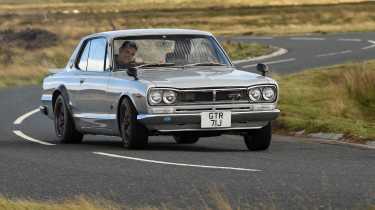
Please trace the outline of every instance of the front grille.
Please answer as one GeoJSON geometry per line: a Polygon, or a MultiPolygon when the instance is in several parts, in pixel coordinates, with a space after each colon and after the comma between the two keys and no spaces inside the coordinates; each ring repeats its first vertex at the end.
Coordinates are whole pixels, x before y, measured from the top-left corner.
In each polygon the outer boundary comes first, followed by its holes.
{"type": "Polygon", "coordinates": [[[220,90],[216,91],[216,101],[246,101],[248,100],[248,96],[246,88],[245,90],[220,90]]]}
{"type": "Polygon", "coordinates": [[[245,103],[249,101],[248,99],[247,88],[238,88],[232,89],[208,89],[186,90],[182,90],[178,92],[178,104],[184,105],[199,104],[212,104],[229,103],[233,104],[234,103],[245,103]]]}
{"type": "Polygon", "coordinates": [[[183,92],[178,94],[179,98],[179,101],[182,103],[191,103],[208,102],[212,102],[213,100],[213,95],[212,91],[206,92],[197,92],[193,91],[195,92],[183,92]]]}

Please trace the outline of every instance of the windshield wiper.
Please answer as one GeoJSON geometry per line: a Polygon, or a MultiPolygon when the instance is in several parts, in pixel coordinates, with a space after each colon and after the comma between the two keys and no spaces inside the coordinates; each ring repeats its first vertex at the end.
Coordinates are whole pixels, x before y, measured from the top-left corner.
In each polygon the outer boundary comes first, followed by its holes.
{"type": "Polygon", "coordinates": [[[149,63],[147,64],[140,65],[138,66],[134,66],[137,68],[152,67],[162,67],[171,66],[175,66],[175,64],[173,63],[149,63]]]}
{"type": "Polygon", "coordinates": [[[218,63],[212,62],[206,62],[202,63],[199,63],[187,64],[182,67],[200,66],[228,66],[225,64],[218,63]]]}
{"type": "Polygon", "coordinates": [[[182,68],[179,66],[175,66],[175,64],[173,63],[149,63],[140,65],[136,66],[122,67],[121,66],[116,69],[115,71],[127,71],[131,68],[134,69],[138,69],[150,67],[167,67],[182,68]]]}

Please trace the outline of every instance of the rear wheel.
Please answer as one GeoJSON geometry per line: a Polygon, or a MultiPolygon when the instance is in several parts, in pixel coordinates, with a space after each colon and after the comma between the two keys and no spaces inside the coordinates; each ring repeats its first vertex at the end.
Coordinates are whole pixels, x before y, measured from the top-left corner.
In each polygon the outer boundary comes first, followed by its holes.
{"type": "Polygon", "coordinates": [[[137,113],[132,103],[128,98],[124,98],[120,105],[119,116],[120,128],[123,145],[125,148],[132,149],[142,149],[146,147],[148,142],[148,132],[146,128],[141,124],[137,120],[137,113]]]}
{"type": "Polygon", "coordinates": [[[175,135],[174,138],[176,142],[176,143],[181,144],[192,144],[196,143],[199,139],[199,137],[198,136],[186,135],[175,135]]]}
{"type": "Polygon", "coordinates": [[[266,126],[260,129],[256,130],[251,130],[244,136],[244,140],[246,145],[249,150],[254,151],[264,150],[268,149],[271,143],[272,135],[272,126],[270,121],[266,126]]]}
{"type": "Polygon", "coordinates": [[[74,122],[71,115],[70,114],[65,101],[61,94],[56,100],[54,108],[54,119],[55,131],[58,141],[62,142],[63,143],[78,143],[82,142],[83,136],[83,134],[77,131],[74,125],[74,122]]]}

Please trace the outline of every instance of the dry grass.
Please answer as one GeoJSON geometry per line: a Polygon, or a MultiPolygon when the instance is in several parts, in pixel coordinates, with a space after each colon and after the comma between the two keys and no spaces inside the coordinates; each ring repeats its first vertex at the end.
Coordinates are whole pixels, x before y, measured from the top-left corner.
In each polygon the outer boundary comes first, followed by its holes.
{"type": "Polygon", "coordinates": [[[2,67],[0,70],[0,88],[17,85],[38,84],[47,73],[50,68],[64,67],[65,65],[77,42],[72,40],[68,40],[60,39],[55,45],[33,49],[25,48],[24,44],[19,45],[20,41],[3,43],[0,47],[0,62],[2,67]]]}
{"type": "Polygon", "coordinates": [[[0,0],[0,11],[8,12],[10,11],[14,12],[41,11],[66,11],[74,12],[72,10],[105,12],[112,11],[129,11],[149,9],[193,8],[202,8],[217,7],[217,6],[229,8],[230,7],[248,7],[271,6],[300,5],[332,4],[367,2],[364,0],[231,0],[229,1],[213,0],[202,1],[198,0],[135,0],[131,1],[125,0],[19,0],[15,1],[11,0],[0,0]]]}
{"type": "Polygon", "coordinates": [[[313,132],[329,132],[344,133],[348,137],[354,138],[375,139],[375,79],[375,61],[345,64],[335,66],[317,69],[282,77],[277,77],[280,85],[280,107],[282,114],[278,121],[280,128],[289,131],[295,131],[304,130],[308,133],[313,132]]]}
{"type": "Polygon", "coordinates": [[[9,199],[4,197],[0,199],[0,209],[5,210],[105,210],[121,210],[122,208],[118,205],[112,202],[103,200],[99,200],[89,199],[84,197],[80,197],[73,199],[59,202],[47,201],[43,202],[23,199],[9,199]]]}
{"type": "MultiPolygon", "coordinates": [[[[198,3],[192,0],[187,0],[180,4],[175,3],[167,4],[163,1],[154,4],[150,3],[143,6],[138,2],[125,4],[111,5],[95,3],[87,5],[69,3],[65,5],[53,4],[45,9],[43,5],[23,5],[11,6],[1,5],[0,10],[0,30],[11,29],[16,29],[20,30],[29,27],[46,29],[62,36],[73,39],[77,39],[87,34],[114,29],[135,28],[149,28],[168,27],[191,28],[211,31],[217,35],[237,35],[241,34],[272,35],[311,33],[347,32],[352,31],[370,31],[375,30],[375,3],[336,4],[322,5],[299,5],[310,1],[276,1],[275,4],[286,5],[290,3],[294,6],[278,6],[260,7],[265,1],[257,6],[250,1],[226,1],[220,4],[212,0],[207,3],[198,3]]],[[[311,1],[314,2],[326,3],[329,1],[311,1]]]]}
{"type": "MultiPolygon", "coordinates": [[[[159,206],[150,206],[132,207],[119,204],[109,200],[89,198],[84,196],[79,196],[73,199],[69,199],[61,201],[39,201],[28,199],[11,199],[3,197],[0,197],[0,209],[5,210],[161,210],[159,209],[168,210],[188,209],[217,210],[239,210],[243,209],[252,210],[274,210],[279,209],[273,201],[264,203],[257,203],[249,204],[245,203],[237,204],[232,204],[226,196],[218,191],[209,190],[208,194],[208,198],[201,201],[201,204],[187,205],[182,208],[175,207],[173,204],[162,204],[159,206]]],[[[360,204],[359,207],[353,209],[375,210],[375,206],[370,204],[360,204]]],[[[314,207],[306,207],[303,201],[297,205],[299,209],[322,209],[318,206],[314,207]]],[[[327,204],[329,209],[336,209],[328,204],[327,204]]]]}
{"type": "MultiPolygon", "coordinates": [[[[141,207],[131,207],[123,205],[118,204],[114,202],[102,199],[98,199],[90,198],[84,196],[80,196],[73,199],[69,199],[61,201],[39,201],[27,199],[11,199],[3,197],[0,197],[0,209],[5,210],[157,210],[162,209],[164,210],[181,209],[176,207],[171,204],[161,204],[160,207],[145,206],[141,207]]],[[[226,210],[241,209],[239,208],[233,208],[230,203],[228,199],[224,194],[220,193],[211,189],[208,193],[208,200],[202,200],[202,204],[194,204],[194,206],[187,206],[183,209],[192,209],[196,208],[204,210],[209,210],[213,209],[222,210],[226,210]]],[[[272,208],[253,208],[256,209],[274,209],[272,208]]]]}

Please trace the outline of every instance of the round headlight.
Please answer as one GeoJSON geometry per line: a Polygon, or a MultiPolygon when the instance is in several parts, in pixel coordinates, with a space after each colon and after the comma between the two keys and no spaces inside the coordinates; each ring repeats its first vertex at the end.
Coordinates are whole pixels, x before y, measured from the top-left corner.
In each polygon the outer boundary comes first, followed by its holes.
{"type": "Polygon", "coordinates": [[[260,89],[258,88],[252,88],[254,89],[250,89],[249,94],[249,96],[251,100],[252,101],[256,102],[260,100],[261,98],[261,94],[262,96],[260,89]]]}
{"type": "Polygon", "coordinates": [[[275,99],[276,95],[274,89],[270,87],[265,87],[262,92],[262,93],[264,100],[269,101],[273,101],[275,99]]]}
{"type": "Polygon", "coordinates": [[[166,104],[173,104],[176,100],[177,96],[176,98],[176,92],[169,90],[165,91],[164,90],[163,97],[163,102],[166,104]]]}
{"type": "Polygon", "coordinates": [[[150,102],[153,104],[158,104],[162,102],[162,91],[158,90],[153,90],[155,91],[151,91],[149,97],[150,102]]]}

